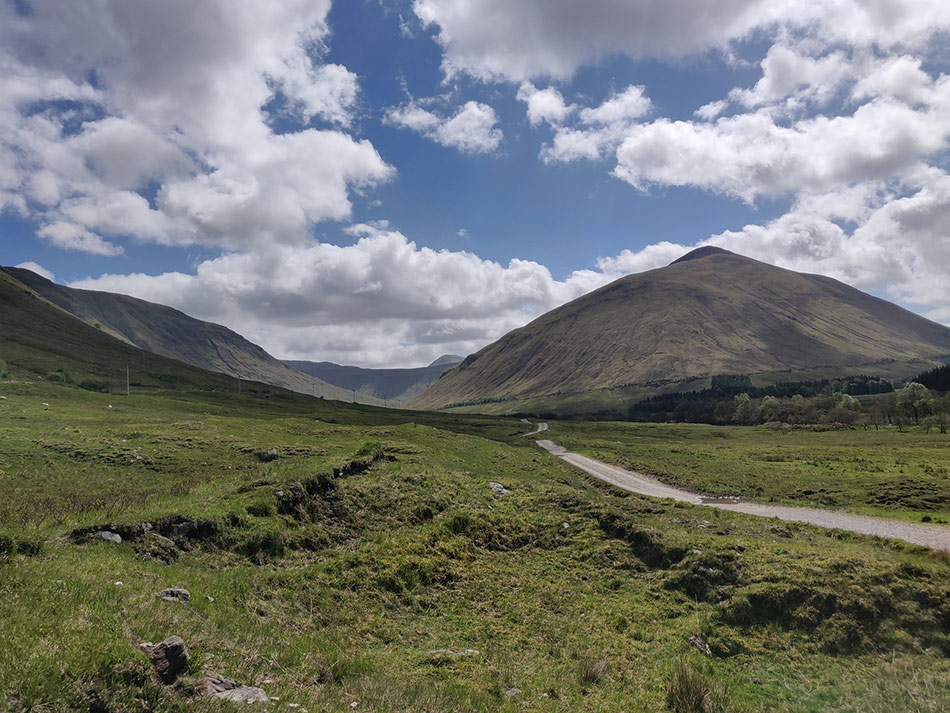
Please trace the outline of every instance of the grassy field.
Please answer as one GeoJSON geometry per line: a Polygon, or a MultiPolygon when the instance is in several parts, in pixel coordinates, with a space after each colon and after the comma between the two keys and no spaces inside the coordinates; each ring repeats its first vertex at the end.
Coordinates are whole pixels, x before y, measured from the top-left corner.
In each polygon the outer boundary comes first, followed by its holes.
{"type": "MultiPolygon", "coordinates": [[[[0,711],[232,711],[233,705],[195,696],[194,683],[202,672],[215,671],[267,689],[274,711],[855,711],[942,711],[950,708],[950,569],[946,557],[919,547],[635,497],[603,487],[516,435],[525,426],[513,420],[380,411],[285,395],[260,398],[230,394],[139,393],[127,398],[48,384],[0,384],[0,631],[0,711]],[[171,687],[158,682],[136,643],[181,635],[194,653],[188,675],[171,687]],[[154,595],[169,585],[190,589],[191,604],[164,602],[154,595]],[[122,544],[101,541],[91,534],[104,525],[125,534],[122,544]],[[495,495],[488,481],[500,482],[511,492],[495,495]],[[172,541],[143,533],[143,521],[172,541]],[[437,649],[475,650],[458,656],[437,649]]],[[[602,448],[597,432],[555,426],[555,439],[602,448]]]]}
{"type": "Polygon", "coordinates": [[[895,428],[815,431],[807,428],[731,427],[684,424],[591,423],[551,421],[551,438],[568,449],[631,469],[656,475],[659,479],[690,490],[712,494],[738,494],[758,500],[853,510],[857,512],[918,521],[950,522],[950,436],[912,428],[899,433],[895,428]]]}

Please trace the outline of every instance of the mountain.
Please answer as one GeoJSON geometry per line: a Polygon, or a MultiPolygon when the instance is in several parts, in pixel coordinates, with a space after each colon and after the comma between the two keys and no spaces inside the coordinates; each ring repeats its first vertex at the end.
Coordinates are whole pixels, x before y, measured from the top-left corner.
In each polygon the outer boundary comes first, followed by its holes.
{"type": "Polygon", "coordinates": [[[460,363],[464,358],[454,355],[443,355],[426,367],[398,369],[370,369],[351,366],[338,365],[330,362],[284,361],[287,366],[339,387],[395,404],[403,404],[424,391],[441,377],[443,373],[460,363]]]}
{"type": "MultiPolygon", "coordinates": [[[[258,346],[226,327],[193,318],[173,308],[124,295],[106,292],[76,289],[58,285],[28,270],[10,267],[0,267],[0,271],[34,291],[39,296],[106,334],[149,352],[181,361],[194,366],[244,380],[261,382],[316,396],[347,401],[353,398],[352,393],[290,368],[258,346]]],[[[361,402],[380,403],[369,397],[361,397],[361,402]]]]}
{"type": "Polygon", "coordinates": [[[627,276],[551,311],[470,356],[411,403],[416,408],[441,408],[452,404],[500,401],[514,402],[500,410],[517,410],[516,401],[641,385],[694,380],[717,374],[756,374],[823,369],[874,374],[876,366],[891,373],[907,361],[907,376],[950,354],[950,329],[830,278],[794,272],[716,248],[701,248],[663,268],[627,276]]]}
{"type": "MultiPolygon", "coordinates": [[[[125,391],[127,374],[132,385],[159,388],[214,390],[235,390],[234,378],[208,371],[140,349],[85,322],[44,298],[28,286],[12,277],[8,272],[0,270],[0,360],[12,379],[40,378],[74,383],[89,389],[108,391],[125,391]]],[[[268,391],[269,387],[253,382],[244,386],[250,391],[268,391]]]]}

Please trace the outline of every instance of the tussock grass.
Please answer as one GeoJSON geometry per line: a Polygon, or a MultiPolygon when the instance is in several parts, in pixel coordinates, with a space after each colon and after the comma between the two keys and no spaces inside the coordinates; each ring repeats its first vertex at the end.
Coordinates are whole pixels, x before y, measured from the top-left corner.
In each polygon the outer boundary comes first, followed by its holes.
{"type": "Polygon", "coordinates": [[[858,536],[836,539],[814,528],[792,527],[778,536],[768,521],[641,498],[602,487],[515,437],[520,423],[343,408],[307,400],[263,401],[218,394],[141,394],[109,410],[110,397],[63,386],[4,385],[0,442],[0,710],[210,711],[224,708],[194,696],[197,675],[212,670],[260,686],[279,699],[273,710],[346,711],[411,711],[663,711],[675,662],[683,660],[717,696],[718,682],[730,681],[730,710],[767,711],[878,710],[887,696],[893,700],[888,712],[950,708],[946,648],[950,575],[946,562],[919,548],[895,548],[858,536]],[[182,635],[194,654],[191,676],[176,688],[157,684],[136,644],[172,635],[182,635]],[[191,591],[189,605],[161,601],[155,593],[172,585],[191,591]],[[124,536],[118,546],[94,536],[104,526],[124,536]],[[475,650],[478,654],[432,656],[438,649],[475,650]],[[497,496],[487,482],[502,481],[511,492],[497,496]],[[264,463],[256,455],[273,447],[280,455],[264,463]],[[701,636],[712,656],[698,653],[695,636],[701,636]]]}

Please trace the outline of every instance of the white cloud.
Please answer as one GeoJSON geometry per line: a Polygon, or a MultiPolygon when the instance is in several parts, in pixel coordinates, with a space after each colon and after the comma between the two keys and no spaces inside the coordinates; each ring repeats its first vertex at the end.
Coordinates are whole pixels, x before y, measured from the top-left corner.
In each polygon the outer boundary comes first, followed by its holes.
{"type": "Polygon", "coordinates": [[[527,114],[532,127],[544,121],[556,125],[561,123],[577,108],[566,104],[561,93],[553,87],[549,87],[542,90],[537,89],[533,84],[527,82],[522,84],[517,93],[517,100],[527,103],[527,114]]]}
{"type": "Polygon", "coordinates": [[[37,263],[31,261],[18,264],[15,267],[29,270],[51,281],[55,281],[55,277],[54,273],[37,263]]]}
{"type": "Polygon", "coordinates": [[[652,185],[692,186],[752,201],[757,196],[832,189],[860,181],[896,177],[948,147],[950,136],[950,80],[943,78],[930,86],[928,107],[920,109],[886,98],[877,98],[857,108],[852,115],[804,118],[787,125],[780,123],[766,110],[720,118],[715,123],[661,120],[631,127],[617,151],[616,176],[642,190],[652,185]]]}
{"type": "Polygon", "coordinates": [[[551,123],[555,132],[552,144],[543,146],[540,154],[545,163],[566,162],[582,159],[593,160],[600,159],[607,150],[614,149],[620,144],[629,128],[652,110],[652,102],[645,94],[645,86],[632,85],[619,92],[614,93],[596,107],[580,107],[575,104],[566,106],[559,92],[550,88],[538,91],[531,85],[522,85],[517,98],[527,103],[529,121],[535,125],[543,118],[551,123]],[[561,123],[575,114],[577,118],[569,123],[561,123]]]}
{"type": "Polygon", "coordinates": [[[568,79],[581,67],[614,53],[636,58],[653,57],[661,58],[682,57],[716,48],[724,49],[733,42],[763,31],[818,37],[822,42],[886,49],[921,47],[938,33],[950,30],[950,17],[944,0],[842,0],[806,3],[799,0],[638,0],[590,0],[582,4],[572,0],[483,0],[476,4],[466,0],[415,0],[413,8],[424,25],[436,28],[444,51],[443,70],[449,76],[461,71],[482,79],[504,79],[519,82],[541,77],[568,79]]]}
{"type": "Polygon", "coordinates": [[[123,254],[123,247],[104,240],[99,236],[75,224],[66,222],[54,222],[46,225],[37,231],[37,235],[58,247],[68,250],[74,250],[102,256],[113,256],[123,254]]]}
{"type": "Polygon", "coordinates": [[[751,89],[735,89],[730,92],[730,99],[750,108],[776,104],[788,100],[787,109],[793,111],[802,107],[804,103],[824,104],[831,100],[844,82],[852,78],[857,67],[840,51],[817,58],[812,57],[793,48],[780,43],[772,46],[761,63],[763,76],[751,89]]]}
{"type": "Polygon", "coordinates": [[[469,101],[459,107],[455,114],[449,117],[441,116],[424,108],[416,101],[412,101],[402,106],[391,108],[386,114],[385,121],[394,126],[415,131],[443,146],[456,148],[468,154],[489,153],[497,150],[503,139],[503,131],[495,126],[498,120],[492,107],[479,102],[469,101]]]}
{"type": "Polygon", "coordinates": [[[447,352],[469,353],[550,309],[609,281],[616,275],[590,270],[577,271],[563,280],[554,279],[546,267],[534,262],[516,259],[504,266],[463,251],[437,251],[416,245],[400,233],[383,226],[358,225],[352,229],[359,241],[346,247],[323,244],[278,247],[265,254],[234,253],[200,263],[195,274],[169,273],[158,275],[109,275],[73,283],[78,287],[111,290],[170,305],[195,316],[228,325],[281,357],[317,358],[364,365],[417,366],[447,352]]]}
{"type": "Polygon", "coordinates": [[[308,242],[313,224],[350,215],[350,191],[388,180],[394,173],[368,141],[357,141],[341,130],[307,126],[312,119],[348,127],[358,95],[357,77],[343,66],[322,63],[329,0],[285,0],[264,5],[212,0],[196,3],[185,0],[103,0],[93,5],[62,0],[31,4],[31,12],[21,17],[10,2],[0,7],[0,207],[38,220],[42,235],[59,246],[103,255],[118,254],[125,237],[168,244],[200,243],[230,249],[248,249],[269,240],[290,244],[308,242]],[[261,107],[281,95],[286,102],[281,111],[298,123],[298,129],[277,135],[261,107]]]}

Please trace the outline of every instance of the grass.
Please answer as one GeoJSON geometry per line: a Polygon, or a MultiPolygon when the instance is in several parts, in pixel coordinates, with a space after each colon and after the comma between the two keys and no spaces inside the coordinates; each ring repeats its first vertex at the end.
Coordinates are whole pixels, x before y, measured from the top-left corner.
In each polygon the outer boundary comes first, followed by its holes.
{"type": "Polygon", "coordinates": [[[0,384],[0,535],[12,544],[0,556],[0,709],[39,711],[228,710],[192,693],[197,675],[212,670],[267,689],[275,710],[374,711],[667,711],[679,661],[711,691],[729,691],[724,711],[777,711],[944,710],[950,707],[950,566],[925,549],[796,525],[777,533],[769,521],[642,498],[604,487],[514,435],[525,426],[510,420],[380,411],[286,395],[263,399],[220,393],[141,393],[125,399],[52,384],[0,384]],[[180,634],[193,652],[192,672],[173,687],[157,682],[136,643],[180,634]],[[189,605],[159,600],[155,593],[172,585],[191,591],[189,605]],[[94,537],[101,526],[125,533],[119,545],[94,537]],[[501,482],[511,492],[496,496],[487,482],[501,482]],[[431,654],[438,649],[474,650],[459,656],[431,654]],[[698,635],[710,648],[708,657],[691,641],[698,635]],[[144,532],[145,521],[167,541],[144,532]]]}
{"type": "Polygon", "coordinates": [[[641,472],[652,473],[662,480],[690,490],[717,495],[739,494],[756,500],[852,510],[860,513],[918,521],[950,523],[950,436],[920,429],[842,430],[816,432],[808,429],[756,427],[725,427],[696,424],[666,424],[594,423],[551,421],[551,439],[571,450],[641,472]]]}

